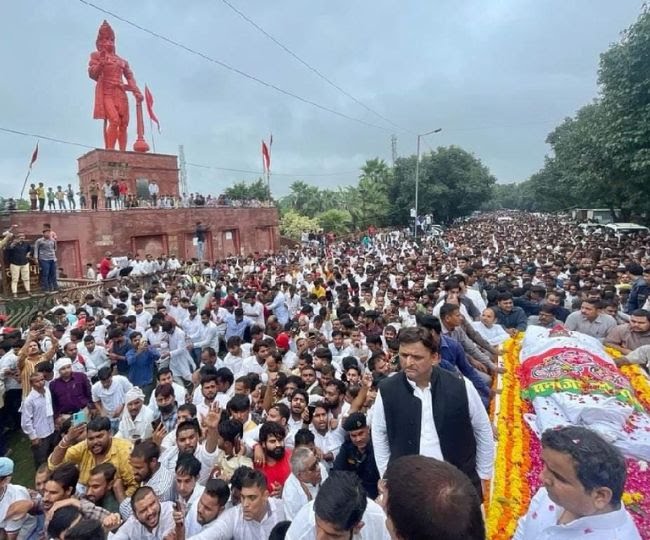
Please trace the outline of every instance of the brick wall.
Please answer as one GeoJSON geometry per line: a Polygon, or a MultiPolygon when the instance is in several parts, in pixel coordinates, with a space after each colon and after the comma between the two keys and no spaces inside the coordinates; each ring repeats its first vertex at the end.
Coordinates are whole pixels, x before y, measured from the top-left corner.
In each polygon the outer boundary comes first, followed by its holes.
{"type": "MultiPolygon", "coordinates": [[[[159,195],[179,196],[179,172],[176,155],[171,155],[110,150],[95,149],[78,158],[78,172],[80,188],[87,194],[90,182],[93,178],[100,186],[104,185],[106,179],[115,180],[125,179],[129,188],[129,193],[137,193],[137,181],[140,180],[143,185],[150,181],[156,181],[159,187],[159,195]]],[[[102,200],[103,193],[100,189],[100,200],[102,200]]]]}
{"type": "Polygon", "coordinates": [[[138,251],[156,256],[162,253],[174,253],[182,260],[196,255],[196,248],[191,244],[196,222],[201,221],[209,227],[205,251],[205,259],[210,261],[232,255],[245,255],[257,253],[271,252],[279,248],[278,214],[276,208],[239,208],[219,207],[214,208],[160,209],[135,209],[120,211],[87,211],[71,213],[23,212],[0,216],[0,230],[5,231],[14,223],[29,236],[40,235],[44,223],[49,223],[58,236],[60,257],[59,265],[71,277],[81,277],[87,262],[95,264],[100,261],[106,251],[111,251],[115,256],[138,251]]]}

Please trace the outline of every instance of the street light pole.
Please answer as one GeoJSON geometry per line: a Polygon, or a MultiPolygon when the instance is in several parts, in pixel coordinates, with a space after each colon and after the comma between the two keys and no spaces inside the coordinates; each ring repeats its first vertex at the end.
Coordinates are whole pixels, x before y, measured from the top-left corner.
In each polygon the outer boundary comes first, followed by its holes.
{"type": "Polygon", "coordinates": [[[415,184],[415,199],[414,208],[415,212],[414,223],[414,239],[417,240],[417,223],[418,213],[419,191],[419,176],[420,154],[420,148],[421,138],[425,136],[441,132],[443,128],[437,128],[437,129],[430,131],[426,133],[417,135],[417,156],[416,161],[415,184]]]}

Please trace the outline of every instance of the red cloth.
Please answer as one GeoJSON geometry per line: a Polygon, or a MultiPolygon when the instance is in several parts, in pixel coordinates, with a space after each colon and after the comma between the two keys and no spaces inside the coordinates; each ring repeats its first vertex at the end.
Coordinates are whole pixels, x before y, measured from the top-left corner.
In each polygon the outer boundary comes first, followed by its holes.
{"type": "Polygon", "coordinates": [[[30,169],[37,159],[38,155],[38,141],[37,144],[33,152],[29,167],[30,169]]]}
{"type": "Polygon", "coordinates": [[[148,114],[151,120],[156,123],[159,133],[160,131],[160,124],[158,119],[156,115],[153,110],[154,98],[147,85],[145,85],[145,98],[148,114]]]}
{"type": "Polygon", "coordinates": [[[284,458],[272,466],[266,464],[263,466],[255,466],[258,470],[262,471],[266,478],[269,491],[273,491],[273,486],[278,482],[282,487],[291,473],[290,459],[291,451],[285,448],[284,458]]]}
{"type": "Polygon", "coordinates": [[[110,271],[112,265],[111,260],[105,257],[100,263],[99,270],[100,273],[103,279],[106,279],[107,276],[110,271]]]}
{"type": "Polygon", "coordinates": [[[262,153],[264,169],[265,171],[269,171],[270,170],[270,166],[271,160],[269,150],[265,142],[263,140],[262,143],[262,153]]]}

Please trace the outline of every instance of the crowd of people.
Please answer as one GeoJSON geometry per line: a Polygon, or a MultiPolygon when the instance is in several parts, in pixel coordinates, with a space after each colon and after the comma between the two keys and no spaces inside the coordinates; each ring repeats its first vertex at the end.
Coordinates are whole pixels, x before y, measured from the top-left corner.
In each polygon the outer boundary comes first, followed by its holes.
{"type": "MultiPolygon", "coordinates": [[[[102,295],[71,302],[66,297],[48,313],[37,313],[28,327],[0,329],[0,379],[5,384],[1,424],[7,430],[22,430],[31,443],[35,472],[33,487],[12,483],[15,465],[10,457],[0,458],[0,528],[10,538],[95,539],[99,538],[176,540],[193,539],[483,539],[485,535],[481,506],[488,496],[495,461],[495,435],[488,413],[496,378],[504,371],[498,359],[501,343],[532,325],[561,326],[588,334],[622,351],[619,361],[647,365],[650,358],[650,255],[646,236],[588,236],[551,216],[519,214],[502,223],[492,213],[454,224],[440,237],[411,239],[405,231],[374,231],[362,241],[311,243],[264,258],[234,258],[202,264],[165,261],[145,276],[126,273],[102,295]]],[[[641,538],[621,500],[626,473],[624,459],[613,446],[586,428],[568,426],[543,433],[542,485],[514,535],[518,540],[574,538],[633,539],[641,538]]],[[[111,272],[115,264],[109,252],[105,266],[111,272]]]]}
{"type": "MultiPolygon", "coordinates": [[[[134,208],[177,208],[230,206],[235,207],[266,207],[273,206],[273,202],[254,198],[234,198],[224,194],[216,196],[210,194],[204,195],[198,192],[190,193],[183,193],[179,196],[171,193],[161,193],[158,183],[152,180],[147,185],[148,194],[137,194],[132,191],[125,179],[106,179],[103,183],[92,180],[87,188],[74,189],[72,185],[51,187],[46,187],[43,182],[30,184],[28,194],[31,211],[50,212],[72,212],[80,210],[122,210],[134,208]]],[[[18,210],[16,199],[8,198],[5,209],[10,212],[18,210]]]]}

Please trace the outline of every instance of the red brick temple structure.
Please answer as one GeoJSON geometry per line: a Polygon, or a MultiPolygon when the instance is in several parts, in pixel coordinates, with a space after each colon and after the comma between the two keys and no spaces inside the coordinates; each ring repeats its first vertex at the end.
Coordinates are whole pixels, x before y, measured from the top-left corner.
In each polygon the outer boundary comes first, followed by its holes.
{"type": "Polygon", "coordinates": [[[43,224],[48,222],[57,236],[58,248],[58,267],[63,269],[69,277],[83,277],[86,263],[98,263],[106,251],[111,251],[115,257],[129,253],[150,254],[156,257],[164,253],[175,254],[182,260],[196,256],[196,249],[192,242],[196,222],[201,221],[209,227],[209,233],[206,238],[205,260],[212,261],[230,256],[238,256],[275,251],[279,247],[278,216],[276,208],[193,207],[175,209],[143,208],[114,211],[82,211],[63,213],[33,212],[19,212],[0,216],[0,228],[5,231],[14,223],[31,238],[40,236],[43,224]]]}
{"type": "MultiPolygon", "coordinates": [[[[71,279],[84,277],[86,263],[97,264],[108,250],[118,257],[130,253],[157,257],[162,254],[174,254],[181,259],[196,257],[196,248],[193,244],[196,221],[200,221],[208,227],[204,257],[208,262],[231,256],[244,256],[274,252],[279,246],[279,226],[277,209],[273,207],[197,207],[172,209],[145,207],[120,210],[104,210],[104,198],[100,188],[99,211],[86,210],[71,212],[18,212],[0,215],[0,230],[7,230],[14,224],[31,239],[40,236],[44,224],[49,224],[58,237],[58,265],[71,279]]],[[[156,181],[161,195],[179,196],[177,156],[170,155],[99,149],[95,149],[78,158],[79,187],[88,194],[88,186],[93,178],[101,187],[107,179],[125,180],[131,193],[147,204],[151,201],[148,188],[149,182],[156,181]]]]}
{"type": "MultiPolygon", "coordinates": [[[[8,230],[14,224],[31,241],[40,236],[46,222],[56,234],[58,266],[70,278],[83,278],[87,263],[97,264],[108,250],[115,256],[175,254],[180,260],[197,256],[193,240],[197,221],[202,222],[208,228],[204,249],[204,260],[212,261],[231,256],[244,256],[276,251],[279,246],[279,226],[277,209],[272,207],[221,207],[157,208],[150,193],[150,185],[157,185],[159,197],[170,196],[179,199],[179,172],[177,156],[151,153],[144,138],[143,103],[146,97],[149,114],[153,121],[152,98],[139,90],[133,71],[127,61],[116,54],[115,33],[106,20],[99,27],[95,50],[89,55],[88,76],[95,82],[94,119],[102,121],[104,148],[92,150],[78,158],[79,189],[86,194],[87,208],[92,207],[88,188],[94,180],[99,188],[98,210],[80,210],[72,212],[17,212],[0,215],[0,231],[8,230]],[[105,210],[103,188],[107,181],[125,182],[129,192],[141,202],[140,207],[121,210],[105,210]],[[136,139],[131,151],[127,150],[129,104],[127,93],[133,95],[135,102],[136,139]]],[[[4,290],[7,283],[7,269],[2,267],[4,290]]],[[[33,267],[33,274],[36,279],[37,269],[33,267]]]]}

